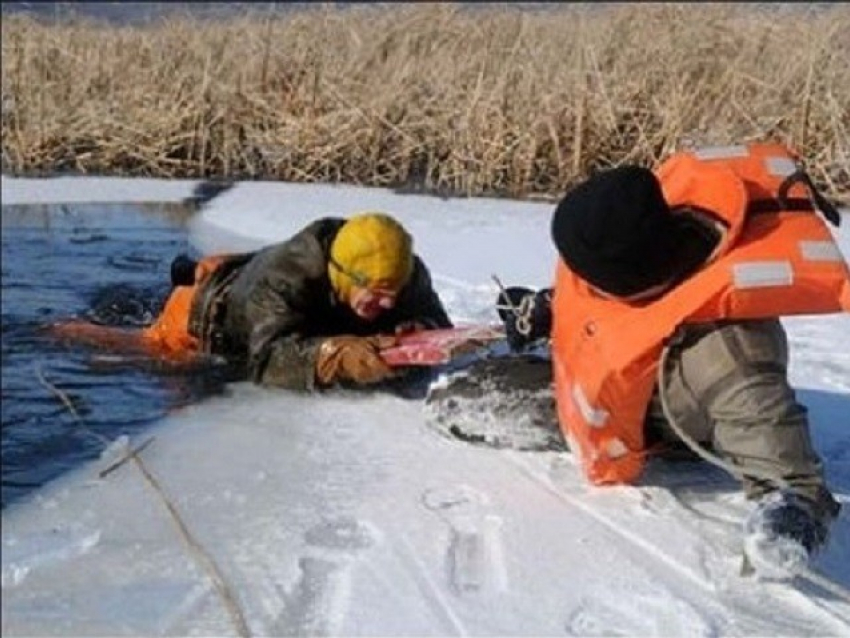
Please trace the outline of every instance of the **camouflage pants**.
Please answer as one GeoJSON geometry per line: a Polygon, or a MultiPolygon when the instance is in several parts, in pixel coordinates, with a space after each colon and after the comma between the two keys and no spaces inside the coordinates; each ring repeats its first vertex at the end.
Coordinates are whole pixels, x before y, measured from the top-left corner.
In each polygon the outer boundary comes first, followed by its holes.
{"type": "Polygon", "coordinates": [[[812,446],[806,408],[798,403],[787,378],[788,346],[785,331],[777,319],[690,325],[682,331],[680,340],[671,347],[665,370],[665,387],[657,389],[650,408],[648,428],[663,440],[679,439],[671,430],[661,410],[658,392],[663,392],[671,416],[690,437],[713,448],[714,452],[737,467],[744,476],[744,489],[751,499],[778,488],[777,482],[754,477],[772,476],[781,478],[789,488],[815,501],[821,511],[835,513],[838,506],[825,485],[821,461],[812,446]]]}

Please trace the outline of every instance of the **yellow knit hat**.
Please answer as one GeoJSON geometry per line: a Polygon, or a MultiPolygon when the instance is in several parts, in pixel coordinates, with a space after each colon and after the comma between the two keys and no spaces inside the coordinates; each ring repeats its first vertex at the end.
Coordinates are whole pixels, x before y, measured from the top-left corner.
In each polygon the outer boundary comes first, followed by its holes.
{"type": "Polygon", "coordinates": [[[353,216],[340,228],[331,246],[329,272],[331,283],[339,298],[347,302],[353,286],[364,287],[378,287],[398,291],[408,282],[413,270],[412,238],[398,221],[383,213],[369,212],[353,216]]]}

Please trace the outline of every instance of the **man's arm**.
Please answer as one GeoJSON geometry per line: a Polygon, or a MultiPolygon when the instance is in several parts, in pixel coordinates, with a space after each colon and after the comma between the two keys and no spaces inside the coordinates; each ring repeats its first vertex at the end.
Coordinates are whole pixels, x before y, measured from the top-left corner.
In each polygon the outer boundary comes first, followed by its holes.
{"type": "Polygon", "coordinates": [[[314,385],[315,366],[320,339],[304,337],[303,332],[308,318],[293,301],[302,282],[294,280],[285,269],[266,270],[261,281],[254,287],[245,307],[245,317],[249,327],[248,338],[247,366],[249,378],[258,384],[302,390],[312,389],[314,385]]]}
{"type": "Polygon", "coordinates": [[[256,324],[251,333],[249,344],[248,375],[251,380],[258,384],[297,390],[312,390],[315,386],[315,373],[318,350],[322,340],[318,338],[306,338],[298,332],[291,332],[286,329],[287,322],[266,321],[256,324]]]}

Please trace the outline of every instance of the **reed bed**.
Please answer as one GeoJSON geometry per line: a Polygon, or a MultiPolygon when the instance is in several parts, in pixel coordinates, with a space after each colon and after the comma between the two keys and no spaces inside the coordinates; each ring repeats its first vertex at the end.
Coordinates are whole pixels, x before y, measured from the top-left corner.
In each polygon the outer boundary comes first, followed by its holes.
{"type": "Polygon", "coordinates": [[[13,14],[2,21],[2,168],[5,173],[31,175],[64,172],[173,178],[250,179],[345,183],[412,188],[455,194],[554,198],[596,169],[630,162],[653,166],[674,150],[694,144],[730,144],[762,139],[789,143],[803,155],[814,179],[832,198],[850,202],[850,5],[770,13],[746,4],[565,4],[534,11],[505,7],[465,8],[451,4],[399,4],[318,7],[271,17],[257,12],[217,23],[181,16],[143,27],[118,27],[83,21],[49,24],[13,14]]]}

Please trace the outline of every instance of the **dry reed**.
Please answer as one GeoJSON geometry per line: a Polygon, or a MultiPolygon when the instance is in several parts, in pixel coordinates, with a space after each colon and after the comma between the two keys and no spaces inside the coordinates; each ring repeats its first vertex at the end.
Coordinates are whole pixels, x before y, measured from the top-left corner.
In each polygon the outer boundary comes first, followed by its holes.
{"type": "Polygon", "coordinates": [[[688,144],[729,144],[761,139],[786,142],[801,151],[816,182],[832,197],[847,202],[850,184],[850,5],[767,15],[750,4],[660,4],[552,5],[541,12],[489,7],[471,10],[452,4],[413,4],[319,7],[276,17],[254,14],[212,23],[179,16],[147,27],[116,27],[87,22],[44,24],[22,16],[5,16],[2,25],[2,169],[12,174],[78,173],[192,178],[257,179],[411,187],[455,193],[555,197],[596,168],[631,162],[652,166],[669,153],[688,144]]]}

